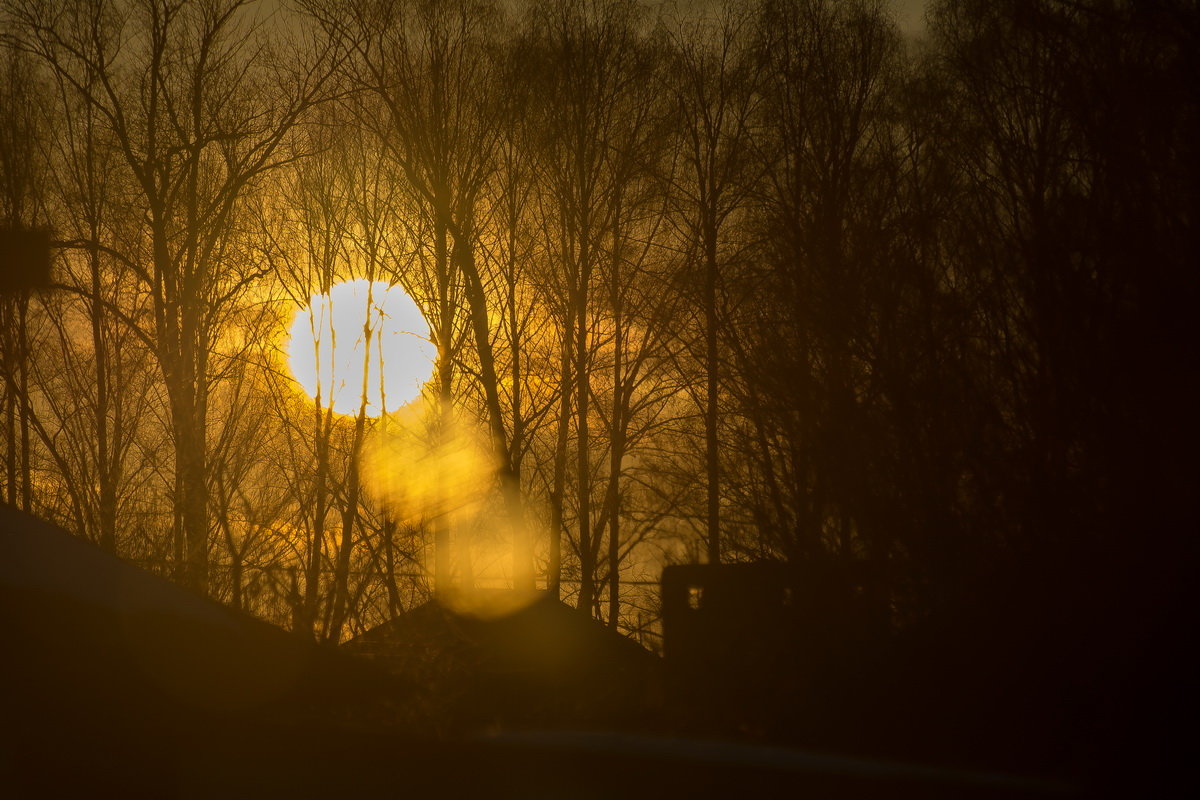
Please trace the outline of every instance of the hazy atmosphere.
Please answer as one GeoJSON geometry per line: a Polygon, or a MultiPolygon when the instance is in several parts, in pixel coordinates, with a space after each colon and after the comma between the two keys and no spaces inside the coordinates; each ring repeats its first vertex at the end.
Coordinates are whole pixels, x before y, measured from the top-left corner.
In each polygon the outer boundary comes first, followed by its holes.
{"type": "MultiPolygon", "coordinates": [[[[5,619],[24,620],[10,683],[44,685],[77,745],[27,745],[48,763],[85,751],[109,709],[135,708],[109,746],[165,747],[225,730],[324,730],[332,765],[404,749],[383,736],[412,737],[434,763],[508,763],[493,750],[442,750],[480,734],[567,730],[651,737],[704,764],[692,741],[721,741],[779,762],[732,755],[718,778],[691,777],[704,796],[793,790],[827,769],[766,747],[1005,772],[1013,797],[1168,785],[1183,764],[1170,728],[1191,712],[1194,661],[1178,638],[1191,629],[1196,522],[1197,87],[1200,11],[1184,0],[622,2],[460,2],[456,0],[0,0],[0,498],[6,505],[5,619]],[[273,642],[308,665],[269,701],[215,701],[134,647],[129,670],[103,630],[214,659],[199,682],[224,674],[223,646],[182,624],[129,623],[128,602],[151,620],[220,618],[239,642],[273,642]]],[[[551,736],[514,747],[512,797],[559,747],[606,775],[598,795],[686,786],[654,745],[583,745],[551,736]],[[616,752],[650,763],[658,778],[617,778],[616,752]]],[[[152,788],[165,775],[202,795],[222,793],[206,770],[130,771],[109,788],[152,788]]],[[[211,759],[284,795],[299,773],[233,757],[211,759]]],[[[328,795],[385,780],[362,764],[312,779],[328,795]]],[[[232,696],[258,697],[255,680],[229,677],[232,696]]],[[[28,700],[30,726],[50,717],[28,700]]]]}

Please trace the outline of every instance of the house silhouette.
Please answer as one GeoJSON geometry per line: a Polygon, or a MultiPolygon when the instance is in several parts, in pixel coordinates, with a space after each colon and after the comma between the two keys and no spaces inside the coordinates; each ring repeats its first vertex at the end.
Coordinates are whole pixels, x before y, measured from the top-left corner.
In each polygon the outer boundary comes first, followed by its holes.
{"type": "Polygon", "coordinates": [[[429,707],[426,713],[452,731],[523,727],[640,726],[653,714],[661,660],[635,642],[546,593],[519,596],[507,590],[474,591],[470,608],[455,600],[433,599],[343,644],[343,650],[369,659],[405,681],[421,688],[429,707]]]}

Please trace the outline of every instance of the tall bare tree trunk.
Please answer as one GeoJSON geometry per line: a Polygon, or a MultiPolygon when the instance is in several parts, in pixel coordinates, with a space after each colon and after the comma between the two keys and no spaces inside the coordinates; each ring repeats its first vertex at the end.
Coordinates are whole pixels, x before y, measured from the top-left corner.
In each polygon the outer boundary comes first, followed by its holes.
{"type": "Polygon", "coordinates": [[[705,208],[703,229],[705,257],[704,301],[706,396],[704,419],[705,423],[707,498],[707,554],[709,564],[719,564],[721,560],[720,510],[720,474],[718,420],[719,368],[717,342],[717,287],[718,273],[717,250],[717,226],[710,211],[705,208]]]}
{"type": "Polygon", "coordinates": [[[329,444],[333,423],[332,398],[329,398],[329,405],[323,408],[322,401],[321,382],[318,381],[317,395],[314,400],[313,417],[314,450],[316,462],[314,480],[314,511],[312,532],[304,568],[305,575],[304,592],[301,601],[299,626],[306,637],[315,636],[320,598],[320,578],[321,566],[324,559],[325,531],[329,505],[329,493],[330,463],[329,444]]]}
{"type": "Polygon", "coordinates": [[[96,401],[94,409],[94,426],[97,450],[97,461],[96,465],[99,497],[98,520],[99,545],[108,552],[116,552],[116,463],[109,446],[109,409],[110,405],[107,352],[102,323],[101,268],[99,250],[95,244],[99,241],[99,223],[93,216],[89,233],[93,244],[88,251],[91,282],[91,326],[96,388],[96,401]]]}
{"type": "MultiPolygon", "coordinates": [[[[469,230],[459,228],[454,231],[454,254],[458,269],[463,276],[476,349],[480,365],[480,378],[484,391],[494,451],[498,464],[500,485],[510,525],[514,538],[527,535],[519,476],[514,469],[512,456],[500,401],[498,378],[491,338],[488,316],[487,297],[475,262],[473,244],[469,230]]],[[[531,547],[520,547],[520,553],[529,554],[529,558],[514,558],[513,589],[531,591],[534,587],[534,574],[531,547]]]]}
{"type": "Polygon", "coordinates": [[[610,454],[609,475],[606,501],[609,520],[608,555],[609,569],[609,595],[608,626],[614,629],[618,626],[620,611],[620,495],[622,466],[625,450],[625,418],[627,412],[623,382],[624,326],[622,303],[620,257],[614,255],[610,288],[610,302],[614,317],[614,349],[612,373],[613,391],[610,426],[610,454]]]}
{"type": "MultiPolygon", "coordinates": [[[[435,208],[434,222],[435,270],[438,294],[438,359],[437,368],[438,390],[438,409],[437,434],[439,446],[444,446],[450,433],[453,410],[453,324],[455,312],[450,295],[451,277],[447,241],[448,233],[444,211],[435,208]]],[[[452,535],[449,508],[454,499],[445,495],[446,475],[440,475],[437,480],[437,505],[439,512],[434,521],[434,588],[436,593],[443,593],[452,589],[451,539],[452,535]]],[[[463,542],[462,550],[469,550],[470,542],[463,542]]]]}
{"type": "Polygon", "coordinates": [[[556,600],[561,596],[562,546],[566,478],[573,381],[571,371],[574,335],[574,318],[571,305],[568,301],[563,322],[559,391],[559,408],[553,466],[553,481],[550,503],[549,558],[547,580],[547,590],[556,600]]]}
{"type": "Polygon", "coordinates": [[[371,312],[375,302],[372,289],[369,284],[362,332],[363,344],[362,378],[359,397],[359,408],[356,416],[352,445],[347,464],[346,495],[342,516],[342,527],[334,574],[333,599],[325,639],[334,643],[340,642],[349,602],[349,577],[355,525],[358,517],[360,490],[359,459],[365,432],[370,376],[371,345],[374,333],[371,312]]]}
{"type": "MultiPolygon", "coordinates": [[[[577,446],[576,473],[578,496],[578,513],[580,564],[580,592],[576,608],[590,616],[595,598],[595,564],[591,532],[591,496],[589,406],[591,389],[588,367],[589,346],[587,306],[590,271],[586,266],[586,254],[580,258],[580,266],[575,294],[575,303],[578,324],[575,330],[575,397],[577,446]]],[[[586,226],[582,238],[586,242],[586,226]]]]}
{"type": "Polygon", "coordinates": [[[388,599],[389,620],[397,617],[404,609],[397,582],[395,548],[394,538],[396,533],[396,522],[390,518],[384,521],[383,530],[384,570],[383,578],[388,599]]]}

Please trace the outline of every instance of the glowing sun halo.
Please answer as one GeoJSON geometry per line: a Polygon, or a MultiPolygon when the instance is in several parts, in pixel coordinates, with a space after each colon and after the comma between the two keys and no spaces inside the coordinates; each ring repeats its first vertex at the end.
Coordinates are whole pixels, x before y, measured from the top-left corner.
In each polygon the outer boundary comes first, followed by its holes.
{"type": "Polygon", "coordinates": [[[414,300],[399,286],[357,279],[332,286],[329,294],[313,295],[308,306],[298,309],[289,331],[287,349],[291,373],[307,394],[340,414],[354,415],[359,412],[364,392],[364,366],[366,370],[366,414],[372,416],[400,408],[418,398],[423,385],[431,377],[437,355],[426,319],[414,300]],[[369,327],[369,358],[365,349],[368,343],[364,330],[369,327]]]}

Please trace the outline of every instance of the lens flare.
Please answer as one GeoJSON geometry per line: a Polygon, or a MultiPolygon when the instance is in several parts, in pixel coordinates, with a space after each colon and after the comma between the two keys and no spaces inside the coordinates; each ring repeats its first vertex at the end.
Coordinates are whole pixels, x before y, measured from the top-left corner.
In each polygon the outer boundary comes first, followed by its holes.
{"type": "Polygon", "coordinates": [[[402,407],[417,399],[433,371],[438,352],[430,340],[430,328],[418,305],[402,288],[379,281],[355,280],[334,285],[328,294],[314,295],[307,306],[298,310],[289,330],[287,349],[291,374],[308,395],[341,415],[356,415],[362,410],[371,417],[402,407]]]}
{"type": "Polygon", "coordinates": [[[367,439],[360,461],[364,487],[373,503],[398,522],[431,533],[440,528],[446,535],[442,554],[430,549],[421,554],[429,575],[436,575],[435,560],[444,558],[447,582],[436,586],[440,603],[463,614],[481,617],[495,617],[512,612],[537,598],[534,593],[510,591],[513,574],[513,535],[498,488],[499,464],[485,428],[479,420],[440,406],[427,397],[427,402],[415,403],[398,412],[388,414],[367,439]]]}
{"type": "Polygon", "coordinates": [[[361,462],[365,486],[396,520],[410,524],[418,524],[440,518],[448,520],[456,526],[474,525],[481,514],[485,514],[488,501],[495,488],[497,465],[484,432],[465,418],[450,411],[440,412],[423,404],[415,404],[387,417],[387,424],[368,439],[361,462]]]}

